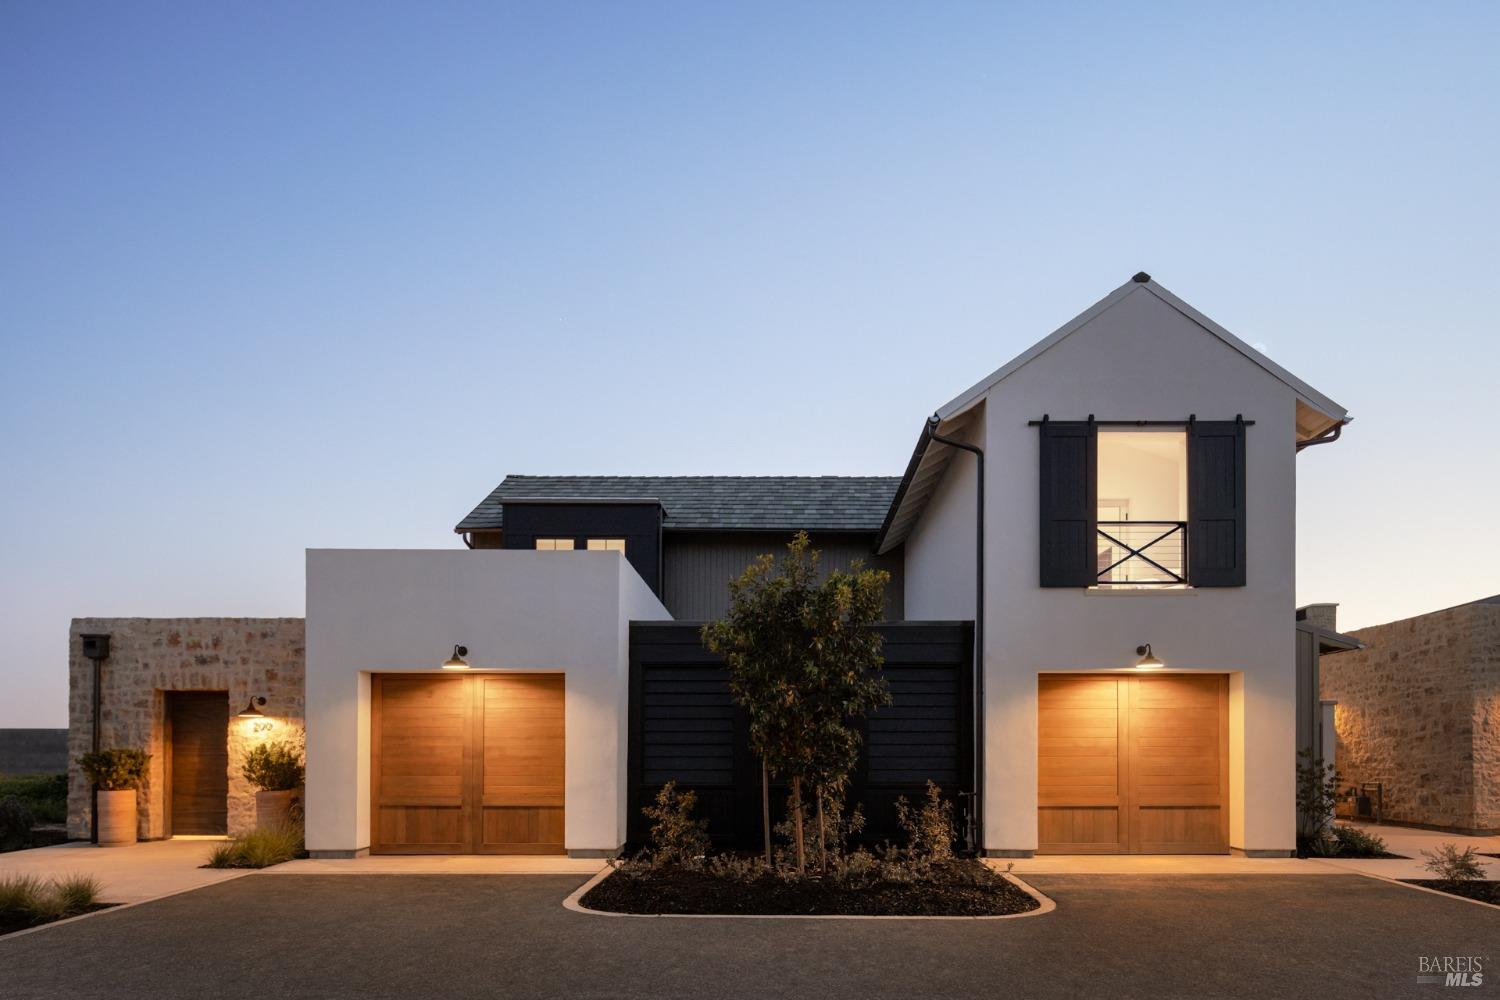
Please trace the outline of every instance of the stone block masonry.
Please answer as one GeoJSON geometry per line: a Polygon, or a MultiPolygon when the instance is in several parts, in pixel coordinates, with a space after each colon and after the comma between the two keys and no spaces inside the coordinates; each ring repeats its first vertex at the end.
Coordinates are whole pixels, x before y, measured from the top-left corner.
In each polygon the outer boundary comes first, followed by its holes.
{"type": "Polygon", "coordinates": [[[1322,658],[1321,697],[1336,700],[1337,764],[1348,786],[1378,781],[1384,784],[1384,814],[1389,821],[1473,833],[1493,833],[1500,829],[1500,604],[1490,599],[1351,633],[1369,647],[1322,658]]]}
{"type": "Polygon", "coordinates": [[[92,662],[83,656],[81,636],[92,632],[111,635],[111,653],[102,670],[101,746],[107,747],[141,747],[153,754],[148,777],[138,797],[138,834],[145,840],[168,835],[170,806],[166,799],[166,693],[173,691],[225,691],[228,761],[228,830],[233,835],[255,828],[255,790],[240,774],[245,756],[257,742],[282,739],[304,740],[304,620],[299,618],[80,618],[72,621],[69,638],[69,837],[89,837],[89,786],[75,763],[92,745],[92,662]],[[232,717],[254,697],[267,698],[263,711],[270,725],[256,725],[232,717]]]}

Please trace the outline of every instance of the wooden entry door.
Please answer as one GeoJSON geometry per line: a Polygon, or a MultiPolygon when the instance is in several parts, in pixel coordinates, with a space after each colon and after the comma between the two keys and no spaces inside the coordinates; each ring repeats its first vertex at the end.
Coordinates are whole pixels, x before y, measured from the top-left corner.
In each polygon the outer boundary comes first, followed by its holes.
{"type": "Polygon", "coordinates": [[[169,817],[168,835],[223,835],[227,833],[228,754],[229,703],[227,691],[166,691],[166,746],[169,759],[165,763],[169,817]]]}
{"type": "Polygon", "coordinates": [[[457,677],[440,675],[376,675],[372,680],[372,853],[429,854],[478,853],[555,854],[564,853],[564,677],[560,674],[481,674],[457,677]]]}
{"type": "Polygon", "coordinates": [[[1228,678],[1222,674],[1040,675],[1039,680],[1038,808],[1039,850],[1045,853],[1228,853],[1228,678]]]}

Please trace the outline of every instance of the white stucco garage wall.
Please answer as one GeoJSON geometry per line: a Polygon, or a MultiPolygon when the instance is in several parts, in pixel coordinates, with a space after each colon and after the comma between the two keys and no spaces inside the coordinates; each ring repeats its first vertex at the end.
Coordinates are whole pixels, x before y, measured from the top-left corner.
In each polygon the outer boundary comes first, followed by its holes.
{"type": "Polygon", "coordinates": [[[488,550],[309,550],[307,554],[307,773],[306,838],[308,851],[328,857],[367,851],[370,841],[370,675],[381,672],[438,672],[456,643],[466,645],[473,670],[565,672],[566,782],[565,847],[574,854],[616,850],[625,840],[629,621],[670,619],[670,615],[619,553],[488,550]]]}
{"type": "MultiPolygon", "coordinates": [[[[1144,288],[1123,297],[983,394],[986,457],[985,848],[997,851],[1032,851],[1037,847],[1037,678],[1039,673],[1119,670],[1134,662],[1136,645],[1149,642],[1171,669],[1230,673],[1230,843],[1237,849],[1278,852],[1294,849],[1295,693],[1295,394],[1290,387],[1144,288]],[[1039,448],[1037,428],[1027,425],[1046,414],[1055,420],[1173,420],[1232,420],[1239,413],[1256,424],[1246,431],[1248,585],[1239,588],[1113,592],[1039,587],[1039,448]]],[[[919,525],[906,542],[907,607],[925,611],[929,588],[944,614],[955,614],[969,566],[956,573],[944,568],[973,537],[972,506],[961,505],[974,484],[957,480],[974,462],[961,455],[951,464],[930,525],[919,525]]]]}

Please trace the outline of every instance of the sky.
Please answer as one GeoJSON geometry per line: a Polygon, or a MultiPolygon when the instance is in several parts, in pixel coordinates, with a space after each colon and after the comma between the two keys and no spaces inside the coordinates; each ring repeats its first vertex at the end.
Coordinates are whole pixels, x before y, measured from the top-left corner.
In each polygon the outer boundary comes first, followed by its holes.
{"type": "Polygon", "coordinates": [[[1500,491],[1493,413],[1500,382],[1500,184],[1500,8],[1493,4],[382,4],[5,3],[0,12],[0,727],[66,725],[68,621],[81,616],[301,616],[306,547],[457,547],[451,527],[506,474],[900,474],[925,415],[1141,270],[1351,410],[1345,439],[1299,457],[1298,601],[1340,601],[1341,628],[1375,624],[1500,592],[1500,565],[1486,520],[1500,491]]]}

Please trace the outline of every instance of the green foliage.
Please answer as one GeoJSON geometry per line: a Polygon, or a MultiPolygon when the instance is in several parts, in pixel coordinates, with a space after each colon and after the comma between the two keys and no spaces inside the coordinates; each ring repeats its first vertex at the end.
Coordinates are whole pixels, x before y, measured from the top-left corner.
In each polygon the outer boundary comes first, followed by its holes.
{"type": "Polygon", "coordinates": [[[36,823],[61,823],[66,821],[68,776],[64,774],[18,775],[0,777],[0,800],[13,795],[20,799],[30,808],[36,823]]]}
{"type": "Polygon", "coordinates": [[[151,755],[143,750],[134,748],[110,748],[85,754],[78,759],[78,764],[90,781],[104,791],[128,790],[137,788],[145,776],[151,755]]]}
{"type": "Polygon", "coordinates": [[[242,769],[244,778],[258,789],[264,791],[278,791],[295,789],[304,782],[305,768],[302,751],[297,745],[286,741],[271,741],[255,745],[246,756],[242,769]]]}
{"type": "Polygon", "coordinates": [[[707,820],[696,820],[691,816],[697,802],[695,791],[676,792],[676,781],[668,781],[657,793],[654,806],[643,807],[642,812],[651,822],[649,855],[653,866],[676,864],[688,867],[698,867],[708,851],[707,820]]]}
{"type": "Polygon", "coordinates": [[[906,852],[911,860],[928,863],[948,861],[953,858],[953,844],[956,837],[952,803],[943,799],[938,785],[929,780],[926,789],[926,798],[920,808],[912,808],[903,795],[896,801],[897,821],[908,841],[906,852]]]}
{"type": "Polygon", "coordinates": [[[1343,823],[1333,823],[1328,830],[1338,847],[1337,854],[1344,857],[1378,858],[1388,853],[1386,842],[1379,836],[1343,823]]]}
{"type": "Polygon", "coordinates": [[[0,851],[11,851],[21,849],[29,845],[34,821],[33,813],[26,802],[17,796],[11,795],[0,800],[0,851]]]}
{"type": "Polygon", "coordinates": [[[1443,881],[1464,882],[1484,879],[1485,872],[1472,847],[1465,848],[1461,853],[1454,843],[1445,843],[1434,852],[1422,851],[1422,856],[1428,859],[1423,866],[1443,881]]]}
{"type": "MultiPolygon", "coordinates": [[[[804,786],[811,789],[825,822],[829,798],[840,795],[859,754],[860,736],[853,722],[891,698],[880,673],[882,636],[871,626],[882,618],[889,574],[855,565],[850,572],[834,571],[820,582],[819,553],[811,548],[807,532],[798,532],[779,559],[769,554],[761,556],[730,584],[731,606],[723,619],[704,626],[701,639],[709,650],[722,655],[728,667],[732,697],[749,714],[749,744],[773,775],[790,780],[793,799],[791,813],[797,869],[805,872],[804,786]]],[[[820,839],[820,860],[826,869],[826,844],[820,839]]]]}
{"type": "Polygon", "coordinates": [[[1312,849],[1314,842],[1324,839],[1334,818],[1336,806],[1349,797],[1349,792],[1341,788],[1343,779],[1335,767],[1305,749],[1299,752],[1296,774],[1297,831],[1299,843],[1312,849]]]}
{"type": "Polygon", "coordinates": [[[100,882],[91,876],[75,875],[53,880],[44,880],[35,875],[19,873],[0,877],[0,923],[43,923],[84,912],[95,904],[100,890],[100,882]]]}
{"type": "Polygon", "coordinates": [[[211,850],[205,867],[213,868],[263,868],[293,860],[303,854],[303,840],[301,828],[289,824],[261,828],[216,845],[211,850]]]}

